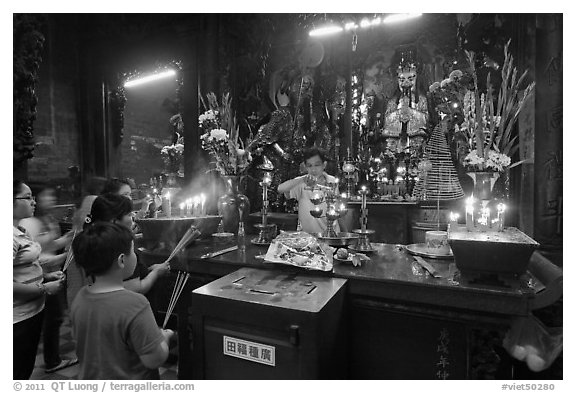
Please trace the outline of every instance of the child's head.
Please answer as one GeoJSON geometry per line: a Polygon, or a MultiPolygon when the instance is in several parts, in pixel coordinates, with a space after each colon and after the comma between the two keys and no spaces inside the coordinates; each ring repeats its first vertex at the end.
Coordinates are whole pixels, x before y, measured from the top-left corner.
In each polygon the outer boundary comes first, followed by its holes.
{"type": "Polygon", "coordinates": [[[327,163],[326,157],[324,152],[320,149],[316,147],[312,147],[305,150],[303,154],[304,162],[308,174],[316,177],[321,175],[324,171],[326,167],[327,163]]]}
{"type": "Polygon", "coordinates": [[[101,192],[102,195],[107,194],[115,194],[124,196],[132,200],[132,189],[129,182],[127,180],[115,178],[110,178],[112,179],[107,180],[101,192]]]}
{"type": "Polygon", "coordinates": [[[91,220],[93,223],[100,222],[109,222],[121,224],[129,229],[132,229],[132,212],[133,208],[132,201],[124,196],[113,194],[105,194],[97,197],[93,202],[90,215],[91,220]]]}
{"type": "Polygon", "coordinates": [[[72,244],[73,253],[76,261],[84,270],[87,276],[97,277],[105,274],[114,268],[121,269],[123,278],[129,277],[133,274],[136,264],[136,257],[134,252],[132,231],[121,225],[115,224],[108,222],[97,222],[89,226],[76,236],[72,244]]]}

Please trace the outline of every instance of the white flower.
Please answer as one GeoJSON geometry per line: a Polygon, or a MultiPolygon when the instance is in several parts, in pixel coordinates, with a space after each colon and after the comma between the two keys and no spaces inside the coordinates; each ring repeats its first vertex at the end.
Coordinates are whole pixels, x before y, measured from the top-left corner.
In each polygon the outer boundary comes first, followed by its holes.
{"type": "Polygon", "coordinates": [[[210,131],[210,139],[215,138],[213,139],[220,140],[226,140],[228,139],[228,135],[226,130],[222,129],[214,129],[210,131]]]}
{"type": "Polygon", "coordinates": [[[237,155],[240,157],[244,156],[246,153],[247,152],[243,149],[237,149],[237,155]]]}
{"type": "Polygon", "coordinates": [[[491,149],[488,153],[488,157],[486,161],[486,166],[494,169],[499,172],[503,171],[506,167],[510,165],[511,161],[510,157],[502,153],[499,153],[491,149]]]}
{"type": "Polygon", "coordinates": [[[464,159],[464,160],[467,165],[480,167],[481,168],[484,163],[484,159],[483,158],[478,156],[476,150],[472,150],[464,159]]]}
{"type": "Polygon", "coordinates": [[[174,148],[176,152],[181,154],[182,152],[183,154],[184,149],[184,145],[182,144],[178,143],[174,145],[174,148]]]}

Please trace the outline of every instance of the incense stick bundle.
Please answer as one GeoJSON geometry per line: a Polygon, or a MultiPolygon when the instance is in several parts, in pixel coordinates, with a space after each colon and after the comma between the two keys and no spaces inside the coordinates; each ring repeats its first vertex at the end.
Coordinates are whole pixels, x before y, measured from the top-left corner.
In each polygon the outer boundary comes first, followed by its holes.
{"type": "Polygon", "coordinates": [[[167,309],[167,310],[163,324],[163,329],[167,323],[168,320],[170,315],[170,310],[174,301],[180,282],[182,276],[182,272],[178,271],[175,284],[169,302],[167,309]]]}
{"type": "Polygon", "coordinates": [[[186,273],[179,271],[173,291],[170,300],[162,327],[164,330],[166,326],[175,306],[176,305],[190,275],[187,271],[186,273]]]}
{"type": "Polygon", "coordinates": [[[193,240],[199,237],[201,233],[195,226],[191,226],[182,237],[181,239],[165,262],[169,262],[172,259],[182,250],[193,240]]]}
{"type": "MultiPolygon", "coordinates": [[[[68,249],[66,257],[65,262],[62,268],[62,272],[65,272],[74,258],[72,247],[71,243],[68,249]]],[[[72,240],[73,242],[79,230],[75,229],[73,234],[73,238],[72,240]]]]}
{"type": "MultiPolygon", "coordinates": [[[[179,270],[175,284],[169,303],[166,315],[163,324],[164,329],[182,292],[190,275],[179,270]]],[[[201,233],[195,226],[191,226],[182,237],[168,258],[164,263],[168,263],[193,240],[199,237],[201,233]]]]}

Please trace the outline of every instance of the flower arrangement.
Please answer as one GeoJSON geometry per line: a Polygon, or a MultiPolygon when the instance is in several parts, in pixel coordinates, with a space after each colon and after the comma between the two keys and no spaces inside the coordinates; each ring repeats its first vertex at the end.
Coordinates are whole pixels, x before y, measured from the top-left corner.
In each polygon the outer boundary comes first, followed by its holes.
{"type": "Polygon", "coordinates": [[[513,58],[510,54],[508,49],[510,41],[504,47],[505,58],[501,71],[502,81],[497,97],[495,93],[488,73],[486,84],[486,92],[481,92],[478,86],[478,79],[475,66],[475,52],[465,51],[470,73],[468,75],[458,70],[453,71],[448,78],[439,83],[437,82],[430,87],[430,93],[441,97],[439,109],[448,113],[457,107],[462,117],[460,124],[455,126],[455,137],[467,142],[467,154],[464,159],[464,166],[471,171],[490,171],[501,172],[505,169],[520,165],[523,161],[511,164],[511,158],[519,148],[518,136],[512,137],[513,128],[518,118],[519,114],[534,91],[535,83],[530,83],[520,94],[520,88],[527,75],[527,70],[518,78],[517,70],[513,65],[513,58]],[[446,105],[442,106],[443,101],[446,105]]]}
{"type": "Polygon", "coordinates": [[[169,119],[169,123],[174,127],[174,134],[171,145],[162,146],[161,154],[165,164],[165,168],[168,173],[177,173],[182,171],[182,164],[184,148],[183,129],[184,125],[180,114],[176,114],[169,119]]]}
{"type": "MultiPolygon", "coordinates": [[[[239,176],[247,169],[251,161],[251,154],[244,149],[244,142],[239,135],[239,128],[236,123],[236,120],[231,108],[231,99],[229,93],[223,94],[220,105],[215,94],[212,92],[207,94],[208,103],[207,110],[199,116],[199,126],[205,131],[201,136],[202,149],[207,150],[214,160],[210,163],[216,167],[212,169],[218,171],[221,175],[230,176],[239,176]]],[[[248,145],[251,138],[248,139],[248,145]]]]}
{"type": "Polygon", "coordinates": [[[183,143],[178,143],[164,146],[161,150],[161,154],[165,163],[168,173],[176,173],[180,171],[182,162],[184,147],[183,143]]]}

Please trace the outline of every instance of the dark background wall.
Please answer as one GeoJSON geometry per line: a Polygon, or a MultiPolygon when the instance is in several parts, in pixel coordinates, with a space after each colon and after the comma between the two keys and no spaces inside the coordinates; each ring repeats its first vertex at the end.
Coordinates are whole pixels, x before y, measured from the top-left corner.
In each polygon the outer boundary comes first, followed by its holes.
{"type": "Polygon", "coordinates": [[[36,91],[38,97],[37,118],[34,124],[36,140],[35,156],[28,163],[28,178],[31,183],[44,183],[49,180],[60,181],[68,176],[67,167],[80,164],[80,134],[77,102],[79,77],[77,63],[77,41],[75,37],[75,28],[74,24],[58,25],[54,19],[47,19],[47,31],[42,63],[40,68],[38,85],[36,91]]]}

